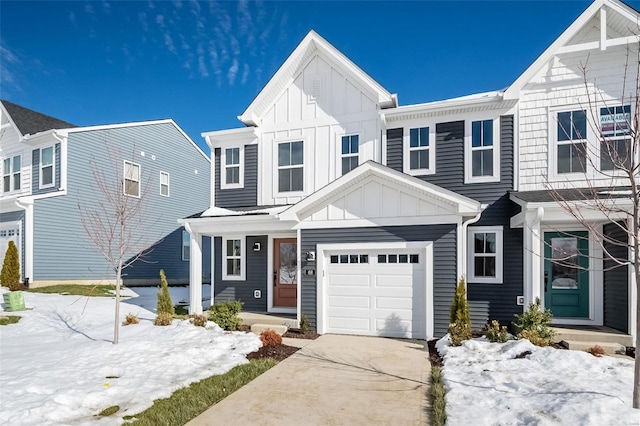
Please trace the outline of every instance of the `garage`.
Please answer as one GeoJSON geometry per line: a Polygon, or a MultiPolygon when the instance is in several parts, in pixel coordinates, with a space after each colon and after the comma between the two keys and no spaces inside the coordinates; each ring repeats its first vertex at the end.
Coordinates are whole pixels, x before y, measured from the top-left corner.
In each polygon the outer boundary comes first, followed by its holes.
{"type": "Polygon", "coordinates": [[[0,223],[0,261],[4,258],[10,241],[14,242],[17,248],[19,256],[21,256],[21,224],[20,220],[15,222],[8,222],[0,223]]]}
{"type": "Polygon", "coordinates": [[[427,242],[394,244],[374,243],[360,244],[356,247],[346,244],[322,247],[322,275],[321,296],[322,306],[319,318],[319,327],[324,333],[347,334],[425,339],[428,334],[432,309],[429,309],[432,292],[430,267],[431,263],[431,244],[427,242]]]}

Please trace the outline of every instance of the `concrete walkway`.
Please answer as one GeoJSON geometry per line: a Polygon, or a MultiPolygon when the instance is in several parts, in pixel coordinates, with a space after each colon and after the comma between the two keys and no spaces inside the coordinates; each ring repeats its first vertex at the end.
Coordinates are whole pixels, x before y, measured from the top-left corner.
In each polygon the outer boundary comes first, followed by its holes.
{"type": "Polygon", "coordinates": [[[305,344],[303,348],[202,414],[187,424],[190,426],[237,425],[425,425],[429,423],[427,391],[430,380],[430,365],[425,342],[371,337],[324,335],[314,341],[297,341],[293,343],[305,344]]]}

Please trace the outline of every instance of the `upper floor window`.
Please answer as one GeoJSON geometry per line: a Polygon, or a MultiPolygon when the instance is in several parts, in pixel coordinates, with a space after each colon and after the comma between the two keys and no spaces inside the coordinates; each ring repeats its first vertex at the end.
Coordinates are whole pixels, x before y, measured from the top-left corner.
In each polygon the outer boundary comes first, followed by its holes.
{"type": "Polygon", "coordinates": [[[304,173],[303,160],[303,141],[296,141],[294,142],[283,142],[278,144],[278,191],[282,192],[303,191],[303,177],[304,173]]]}
{"type": "Polygon", "coordinates": [[[170,177],[169,173],[160,171],[160,195],[168,197],[170,194],[170,177]]]}
{"type": "Polygon", "coordinates": [[[342,136],[342,143],[341,147],[342,157],[342,173],[343,175],[347,173],[357,167],[359,163],[359,135],[352,135],[350,136],[342,136]]]}
{"type": "Polygon", "coordinates": [[[478,182],[492,182],[499,181],[500,177],[499,146],[495,141],[497,133],[496,124],[499,120],[487,119],[489,120],[472,121],[470,127],[470,135],[467,139],[465,166],[466,168],[466,181],[471,183],[478,182]]]}
{"type": "Polygon", "coordinates": [[[502,283],[503,265],[503,231],[501,226],[495,227],[470,227],[468,230],[468,281],[479,283],[502,283]]]}
{"type": "Polygon", "coordinates": [[[223,149],[221,161],[223,165],[222,176],[221,189],[234,188],[238,188],[242,187],[243,173],[242,161],[241,158],[243,150],[239,147],[232,147],[223,149]]]}
{"type": "Polygon", "coordinates": [[[124,161],[124,193],[131,196],[140,197],[140,180],[141,176],[140,165],[138,164],[127,161],[124,161]]]}
{"type": "Polygon", "coordinates": [[[600,169],[604,171],[612,171],[616,169],[628,169],[631,164],[631,109],[629,104],[624,106],[606,107],[600,109],[600,123],[601,129],[600,154],[600,169]]]}
{"type": "Polygon", "coordinates": [[[572,173],[583,173],[586,171],[587,137],[587,119],[585,110],[575,110],[577,111],[561,112],[557,113],[557,136],[556,159],[556,170],[557,174],[572,173]]]}
{"type": "Polygon", "coordinates": [[[54,186],[55,166],[55,154],[54,147],[53,146],[49,147],[40,149],[40,188],[45,188],[54,186]]]}
{"type": "Polygon", "coordinates": [[[435,135],[431,133],[436,127],[421,127],[404,129],[403,166],[403,171],[408,174],[416,176],[421,175],[431,174],[435,172],[435,156],[434,152],[435,146],[435,135]]]}
{"type": "Polygon", "coordinates": [[[225,237],[223,240],[223,266],[222,274],[224,280],[244,280],[244,273],[245,251],[244,238],[236,237],[225,237]]]}
{"type": "Polygon", "coordinates": [[[2,166],[3,164],[2,175],[3,173],[2,193],[8,193],[14,191],[19,191],[21,188],[21,155],[17,155],[3,159],[2,166]]]}
{"type": "Polygon", "coordinates": [[[186,230],[182,230],[182,260],[185,261],[189,261],[190,259],[190,235],[186,230]]]}

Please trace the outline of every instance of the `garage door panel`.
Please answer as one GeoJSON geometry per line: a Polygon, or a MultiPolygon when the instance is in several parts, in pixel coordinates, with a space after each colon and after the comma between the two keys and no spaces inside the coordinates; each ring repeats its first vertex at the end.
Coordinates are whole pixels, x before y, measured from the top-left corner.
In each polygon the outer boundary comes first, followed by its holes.
{"type": "Polygon", "coordinates": [[[337,286],[364,287],[370,287],[371,283],[371,275],[367,273],[368,274],[356,275],[357,274],[351,275],[337,274],[337,273],[329,276],[329,286],[333,287],[337,286]]]}
{"type": "Polygon", "coordinates": [[[407,320],[399,320],[395,319],[391,320],[385,319],[376,319],[375,323],[376,325],[376,335],[379,335],[393,337],[411,337],[412,329],[412,322],[407,320]]]}
{"type": "Polygon", "coordinates": [[[406,310],[410,314],[412,310],[412,300],[405,297],[376,297],[374,307],[377,309],[385,309],[406,310]]]}
{"type": "Polygon", "coordinates": [[[328,322],[329,328],[333,331],[341,331],[346,333],[359,334],[367,334],[371,333],[370,319],[366,318],[362,318],[344,317],[337,316],[333,317],[330,317],[328,322]]]}
{"type": "Polygon", "coordinates": [[[329,299],[329,306],[336,308],[360,308],[371,309],[371,298],[367,296],[330,296],[329,299]]]}
{"type": "Polygon", "coordinates": [[[413,276],[410,274],[404,275],[392,274],[394,275],[377,274],[376,279],[376,285],[379,287],[391,287],[395,288],[402,287],[406,287],[410,288],[413,287],[413,276]]]}

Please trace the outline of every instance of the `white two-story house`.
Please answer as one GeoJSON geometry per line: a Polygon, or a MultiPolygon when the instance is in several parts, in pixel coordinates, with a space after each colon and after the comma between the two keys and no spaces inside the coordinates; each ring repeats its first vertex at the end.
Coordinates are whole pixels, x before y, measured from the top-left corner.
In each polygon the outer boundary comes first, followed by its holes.
{"type": "MultiPolygon", "coordinates": [[[[474,326],[480,326],[492,318],[507,324],[529,302],[540,296],[554,312],[557,322],[607,325],[628,333],[633,308],[632,280],[628,265],[603,273],[596,260],[584,266],[593,279],[588,284],[587,310],[565,311],[561,304],[580,303],[561,293],[561,284],[573,288],[568,271],[551,291],[555,296],[544,297],[544,270],[555,263],[544,258],[544,241],[546,237],[571,245],[575,236],[599,254],[589,238],[580,239],[581,228],[567,219],[553,216],[558,207],[549,203],[546,180],[552,185],[584,184],[586,175],[572,169],[566,174],[567,148],[573,159],[572,140],[556,139],[556,125],[570,119],[578,124],[581,80],[576,75],[576,64],[590,53],[594,61],[594,74],[606,76],[607,88],[621,82],[624,70],[619,67],[634,39],[627,28],[638,19],[638,12],[615,0],[597,0],[510,88],[430,103],[400,106],[399,100],[314,31],[308,34],[239,118],[245,127],[202,133],[212,152],[211,207],[199,216],[180,220],[190,234],[191,268],[191,311],[200,312],[202,262],[212,262],[212,300],[240,299],[248,311],[291,313],[307,317],[318,332],[424,338],[444,335],[448,326],[450,305],[458,278],[466,276],[474,326]],[[213,258],[202,257],[202,237],[213,237],[213,258]],[[603,308],[608,302],[616,305],[612,311],[603,308]]],[[[624,181],[607,183],[607,188],[624,186],[624,181]]]]}

